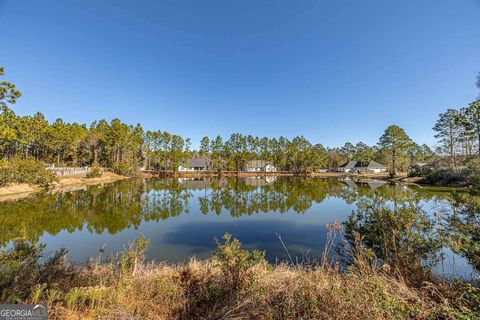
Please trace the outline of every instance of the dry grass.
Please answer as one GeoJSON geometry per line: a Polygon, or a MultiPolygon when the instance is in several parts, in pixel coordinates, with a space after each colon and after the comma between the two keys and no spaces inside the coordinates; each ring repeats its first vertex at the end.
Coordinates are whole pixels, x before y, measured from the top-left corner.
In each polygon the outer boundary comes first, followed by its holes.
{"type": "Polygon", "coordinates": [[[317,269],[308,271],[284,265],[280,265],[272,268],[265,264],[260,264],[252,267],[253,278],[236,290],[226,286],[222,272],[212,260],[202,261],[192,260],[184,265],[142,265],[133,276],[119,276],[112,273],[112,269],[107,266],[96,266],[89,275],[93,279],[98,279],[99,283],[89,286],[75,287],[61,297],[50,301],[50,315],[52,319],[247,319],[401,319],[405,318],[418,319],[441,318],[443,306],[434,301],[424,292],[411,289],[399,281],[385,274],[349,272],[342,274],[332,270],[317,269]]]}
{"type": "Polygon", "coordinates": [[[43,263],[29,257],[41,257],[35,246],[22,243],[10,252],[4,252],[0,258],[0,288],[2,292],[1,303],[47,303],[49,307],[49,319],[386,319],[477,319],[479,291],[468,286],[458,287],[448,282],[425,283],[416,288],[409,287],[406,281],[389,273],[389,269],[384,267],[378,268],[363,258],[357,249],[353,265],[343,272],[325,262],[318,265],[271,265],[266,262],[262,253],[242,250],[238,241],[226,235],[210,259],[200,261],[193,259],[183,264],[143,263],[144,251],[149,242],[142,238],[130,244],[128,249],[119,258],[107,263],[92,262],[82,266],[72,266],[59,254],[43,263]]]}

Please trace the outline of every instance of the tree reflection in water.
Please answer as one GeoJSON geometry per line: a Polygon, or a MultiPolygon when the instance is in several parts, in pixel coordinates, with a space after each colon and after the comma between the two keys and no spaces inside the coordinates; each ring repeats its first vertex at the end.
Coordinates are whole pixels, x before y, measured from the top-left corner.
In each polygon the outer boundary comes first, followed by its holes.
{"type": "MultiPolygon", "coordinates": [[[[89,186],[84,190],[61,193],[47,193],[16,201],[0,203],[0,245],[6,245],[9,241],[21,237],[37,241],[44,233],[55,235],[63,230],[71,233],[82,229],[97,234],[105,232],[114,234],[127,228],[137,228],[143,222],[164,220],[172,217],[190,213],[193,204],[203,214],[228,214],[233,217],[247,216],[264,213],[275,214],[295,213],[308,214],[314,204],[322,203],[327,199],[340,199],[345,203],[358,207],[347,222],[347,239],[356,231],[361,232],[365,242],[378,257],[394,264],[418,264],[419,259],[424,261],[429,260],[439,244],[433,219],[422,207],[422,203],[440,201],[444,207],[453,199],[451,192],[438,192],[433,189],[388,185],[380,181],[375,182],[349,179],[340,180],[302,177],[251,177],[247,178],[178,179],[154,179],[121,181],[103,186],[89,186]]],[[[474,255],[478,256],[478,230],[473,233],[466,227],[479,222],[474,213],[450,218],[450,231],[458,242],[474,244],[466,246],[470,252],[458,250],[475,263],[474,255]],[[469,242],[458,235],[462,233],[471,233],[469,242]]],[[[467,207],[456,212],[473,212],[477,209],[467,207]]]]}
{"type": "Polygon", "coordinates": [[[378,193],[370,197],[362,197],[357,202],[357,209],[349,217],[345,223],[346,231],[345,237],[353,249],[359,237],[368,250],[366,255],[379,259],[383,264],[387,264],[395,270],[409,277],[425,270],[437,262],[437,254],[442,244],[442,239],[436,225],[436,221],[429,216],[417,199],[403,195],[402,198],[384,199],[378,193]]]}
{"type": "Polygon", "coordinates": [[[452,212],[445,220],[445,233],[449,241],[449,245],[453,250],[466,258],[470,265],[478,272],[480,272],[480,199],[477,197],[464,194],[462,195],[457,195],[456,194],[452,212]]]}

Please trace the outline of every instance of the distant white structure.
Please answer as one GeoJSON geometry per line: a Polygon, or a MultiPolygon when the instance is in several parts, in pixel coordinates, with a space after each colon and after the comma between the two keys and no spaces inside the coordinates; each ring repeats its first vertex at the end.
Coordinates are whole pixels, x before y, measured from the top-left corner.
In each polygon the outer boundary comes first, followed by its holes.
{"type": "Polygon", "coordinates": [[[351,172],[358,172],[377,173],[387,172],[387,167],[374,161],[373,160],[367,163],[365,162],[352,160],[340,166],[337,171],[346,173],[351,172]]]}
{"type": "Polygon", "coordinates": [[[244,171],[249,172],[275,172],[277,171],[276,167],[272,164],[263,160],[252,160],[246,162],[244,167],[244,171]]]}
{"type": "Polygon", "coordinates": [[[192,158],[188,161],[188,165],[181,165],[178,167],[178,171],[181,172],[199,172],[206,171],[208,167],[207,165],[208,163],[208,159],[198,158],[192,158]]]}
{"type": "MultiPolygon", "coordinates": [[[[93,169],[90,167],[56,167],[53,165],[51,166],[46,166],[46,170],[48,170],[54,173],[55,175],[60,176],[64,176],[81,175],[89,173],[93,169]]],[[[103,172],[103,169],[100,170],[103,172]]]]}

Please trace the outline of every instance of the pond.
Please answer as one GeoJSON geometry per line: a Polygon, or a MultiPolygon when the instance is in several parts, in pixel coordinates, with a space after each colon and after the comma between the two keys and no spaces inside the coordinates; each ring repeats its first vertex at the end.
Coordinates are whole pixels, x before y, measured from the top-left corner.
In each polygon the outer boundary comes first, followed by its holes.
{"type": "MultiPolygon", "coordinates": [[[[7,247],[16,239],[23,237],[45,244],[48,251],[67,248],[71,259],[76,262],[85,262],[88,258],[98,256],[101,250],[103,256],[117,253],[125,247],[127,243],[143,234],[152,242],[147,254],[150,259],[175,262],[184,261],[190,257],[207,258],[216,245],[215,239],[219,239],[227,232],[240,239],[246,248],[265,250],[269,261],[287,260],[288,254],[279,238],[280,236],[293,259],[303,260],[307,257],[321,258],[327,235],[326,224],[351,220],[354,212],[367,212],[379,203],[387,208],[387,215],[392,218],[389,210],[403,214],[400,208],[412,208],[425,216],[429,225],[416,226],[421,229],[416,236],[425,235],[424,247],[431,241],[427,236],[434,237],[457,230],[448,227],[445,223],[454,210],[452,205],[455,194],[451,189],[413,187],[402,185],[390,185],[383,181],[303,177],[279,177],[218,178],[204,179],[157,179],[127,180],[105,185],[89,186],[77,191],[37,194],[25,199],[0,203],[0,246],[7,247]]],[[[446,245],[434,254],[441,261],[433,266],[438,273],[471,277],[474,273],[475,257],[471,258],[465,251],[454,254],[446,245]]],[[[379,223],[374,221],[375,228],[365,220],[361,226],[363,232],[378,232],[379,223]]],[[[393,216],[393,222],[402,221],[403,216],[393,216]]],[[[387,224],[382,233],[390,228],[387,224]]],[[[370,237],[373,246],[375,237],[370,237]]],[[[413,224],[419,221],[415,216],[413,224]]]]}

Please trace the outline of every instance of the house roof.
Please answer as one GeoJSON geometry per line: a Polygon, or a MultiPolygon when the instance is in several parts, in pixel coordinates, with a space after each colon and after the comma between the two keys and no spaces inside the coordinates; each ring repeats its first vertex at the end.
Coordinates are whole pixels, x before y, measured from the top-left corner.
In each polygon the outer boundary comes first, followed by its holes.
{"type": "Polygon", "coordinates": [[[387,169],[387,167],[383,165],[372,160],[368,165],[367,168],[372,169],[387,169]]]}
{"type": "Polygon", "coordinates": [[[206,163],[205,159],[201,158],[191,158],[189,161],[189,167],[206,167],[206,163]]]}
{"type": "Polygon", "coordinates": [[[350,169],[354,168],[357,162],[358,161],[354,161],[352,160],[350,161],[349,161],[340,166],[342,168],[350,169]]]}
{"type": "Polygon", "coordinates": [[[354,160],[351,160],[344,164],[339,167],[348,169],[359,168],[378,169],[386,169],[387,167],[374,161],[373,160],[367,163],[367,162],[358,161],[354,160]]]}

